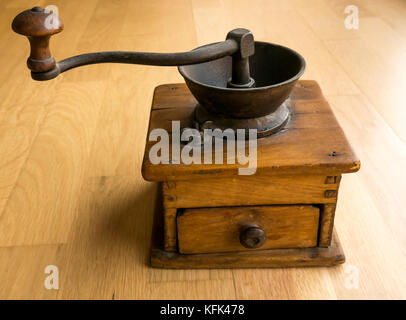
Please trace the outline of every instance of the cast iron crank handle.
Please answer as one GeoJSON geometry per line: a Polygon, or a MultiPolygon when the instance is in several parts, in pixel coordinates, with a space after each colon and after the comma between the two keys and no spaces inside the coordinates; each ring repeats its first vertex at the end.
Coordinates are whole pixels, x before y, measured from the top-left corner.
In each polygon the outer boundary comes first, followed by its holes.
{"type": "Polygon", "coordinates": [[[31,52],[26,64],[31,71],[31,75],[34,80],[51,80],[63,72],[76,67],[92,64],[103,63],[121,63],[166,66],[175,66],[202,63],[228,56],[233,56],[233,67],[231,84],[237,87],[247,85],[252,81],[249,75],[249,64],[248,59],[254,52],[254,39],[252,33],[245,29],[236,29],[229,32],[225,41],[204,46],[188,52],[170,53],[162,53],[119,51],[88,53],[71,57],[56,63],[49,49],[49,41],[51,36],[63,31],[63,23],[57,14],[39,7],[35,7],[21,13],[14,18],[11,28],[17,33],[27,36],[30,42],[31,52]]]}

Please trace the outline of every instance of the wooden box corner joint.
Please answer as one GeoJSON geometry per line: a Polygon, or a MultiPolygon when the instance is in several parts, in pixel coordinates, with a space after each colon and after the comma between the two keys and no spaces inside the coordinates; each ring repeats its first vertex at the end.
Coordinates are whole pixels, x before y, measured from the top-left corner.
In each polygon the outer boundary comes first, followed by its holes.
{"type": "MultiPolygon", "coordinates": [[[[151,263],[153,267],[170,268],[245,268],[268,267],[333,266],[344,262],[345,258],[334,227],[334,218],[342,174],[358,171],[360,165],[320,88],[315,81],[298,81],[290,98],[291,117],[283,131],[257,141],[258,156],[256,173],[252,175],[238,175],[239,164],[210,165],[196,164],[152,164],[147,156],[154,142],[147,141],[142,172],[146,180],[160,182],[161,204],[156,211],[151,250],[151,263]]],[[[149,129],[162,128],[170,131],[172,120],[180,121],[181,126],[190,126],[196,102],[184,84],[168,84],[156,88],[152,105],[149,129]]]]}

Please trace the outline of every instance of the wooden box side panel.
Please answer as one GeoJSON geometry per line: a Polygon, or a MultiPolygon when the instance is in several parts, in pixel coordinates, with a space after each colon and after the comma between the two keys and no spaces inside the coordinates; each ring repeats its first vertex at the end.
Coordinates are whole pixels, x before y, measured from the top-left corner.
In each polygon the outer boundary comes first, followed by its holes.
{"type": "Polygon", "coordinates": [[[160,190],[162,194],[163,206],[163,233],[164,249],[167,251],[173,252],[177,250],[177,227],[176,222],[177,212],[177,208],[173,206],[173,202],[168,200],[168,190],[171,190],[174,184],[170,182],[165,182],[160,184],[160,190]]]}
{"type": "Polygon", "coordinates": [[[326,247],[330,246],[332,239],[332,233],[334,225],[334,221],[336,206],[336,204],[326,204],[321,207],[320,212],[319,235],[318,247],[326,247]]]}
{"type": "MultiPolygon", "coordinates": [[[[335,203],[323,204],[321,207],[320,213],[319,234],[319,238],[318,247],[327,247],[331,245],[333,233],[334,222],[336,206],[336,201],[335,203]]],[[[341,175],[337,176],[330,176],[326,177],[325,183],[335,185],[337,186],[337,194],[341,179],[341,175]]]]}

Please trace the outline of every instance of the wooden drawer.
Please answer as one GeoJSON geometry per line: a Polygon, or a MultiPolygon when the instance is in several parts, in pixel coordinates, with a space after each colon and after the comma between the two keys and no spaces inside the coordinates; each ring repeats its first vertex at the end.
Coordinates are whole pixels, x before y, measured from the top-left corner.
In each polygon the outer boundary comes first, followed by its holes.
{"type": "Polygon", "coordinates": [[[319,209],[310,205],[291,205],[289,206],[265,206],[231,207],[185,209],[177,218],[178,242],[179,252],[185,254],[255,250],[270,249],[313,247],[317,245],[319,218],[319,209]]]}

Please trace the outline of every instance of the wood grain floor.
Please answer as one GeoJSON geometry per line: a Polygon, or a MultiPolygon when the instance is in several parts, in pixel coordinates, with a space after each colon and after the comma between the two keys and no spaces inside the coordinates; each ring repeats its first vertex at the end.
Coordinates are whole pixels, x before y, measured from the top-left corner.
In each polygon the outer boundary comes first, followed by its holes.
{"type": "Polygon", "coordinates": [[[120,0],[52,1],[0,0],[0,298],[67,299],[206,299],[309,299],[406,298],[406,79],[406,0],[249,0],[154,0],[142,1],[120,0]],[[32,81],[24,63],[28,54],[28,41],[11,32],[10,23],[17,13],[32,6],[57,4],[66,29],[51,40],[52,51],[57,59],[84,52],[102,50],[183,51],[206,43],[223,40],[228,30],[241,26],[252,30],[257,40],[275,42],[294,48],[306,58],[308,67],[303,79],[313,79],[318,81],[362,163],[360,173],[343,176],[335,223],[347,257],[346,265],[334,268],[233,270],[153,270],[146,264],[157,185],[142,180],[141,165],[153,88],[159,84],[183,81],[175,68],[120,65],[96,65],[70,71],[53,81],[41,83],[32,81]],[[344,26],[344,7],[350,4],[358,5],[360,16],[359,30],[347,30],[344,26]],[[56,265],[60,271],[59,290],[44,289],[45,270],[46,265],[56,265]]]}

